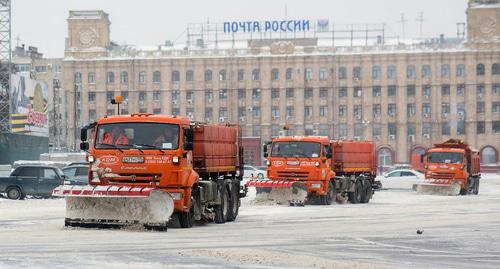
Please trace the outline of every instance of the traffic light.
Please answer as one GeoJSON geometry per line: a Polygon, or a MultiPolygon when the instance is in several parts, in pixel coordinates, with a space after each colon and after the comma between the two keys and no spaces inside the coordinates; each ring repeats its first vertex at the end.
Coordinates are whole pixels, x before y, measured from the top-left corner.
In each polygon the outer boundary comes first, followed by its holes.
{"type": "Polygon", "coordinates": [[[116,96],[115,98],[111,100],[111,104],[121,104],[122,98],[121,96],[116,96]]]}

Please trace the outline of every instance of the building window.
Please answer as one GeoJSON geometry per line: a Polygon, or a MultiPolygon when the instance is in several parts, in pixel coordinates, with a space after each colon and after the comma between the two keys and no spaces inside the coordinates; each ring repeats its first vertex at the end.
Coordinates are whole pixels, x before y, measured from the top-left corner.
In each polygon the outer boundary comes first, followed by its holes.
{"type": "Polygon", "coordinates": [[[381,70],[380,66],[377,65],[372,67],[372,79],[376,80],[380,79],[381,74],[381,70]]]}
{"type": "Polygon", "coordinates": [[[107,103],[110,103],[113,98],[114,100],[114,96],[115,98],[114,92],[108,92],[107,91],[106,96],[107,103]]]}
{"type": "Polygon", "coordinates": [[[441,95],[444,96],[450,95],[450,86],[449,84],[445,84],[441,86],[441,95]]]}
{"type": "Polygon", "coordinates": [[[220,70],[219,73],[219,81],[226,81],[227,79],[227,75],[226,70],[220,70]]]}
{"type": "Polygon", "coordinates": [[[210,121],[213,117],[213,108],[211,107],[207,107],[209,108],[205,108],[205,119],[206,121],[210,121]]]}
{"type": "Polygon", "coordinates": [[[238,72],[238,81],[243,81],[245,78],[245,71],[243,69],[239,69],[238,72]]]}
{"type": "Polygon", "coordinates": [[[252,90],[252,98],[255,99],[259,99],[260,101],[261,97],[261,89],[259,88],[255,88],[253,89],[252,90]]]}
{"type": "Polygon", "coordinates": [[[324,81],[328,79],[328,69],[326,68],[320,68],[319,73],[319,79],[322,81],[324,81]]]}
{"type": "Polygon", "coordinates": [[[82,76],[80,72],[76,72],[74,76],[74,80],[75,84],[81,84],[82,82],[82,76]]]}
{"type": "Polygon", "coordinates": [[[476,124],[476,134],[485,134],[485,122],[483,121],[477,121],[476,124]]]}
{"type": "Polygon", "coordinates": [[[407,85],[407,96],[415,96],[415,85],[407,85]]]}
{"type": "Polygon", "coordinates": [[[476,74],[477,76],[481,76],[485,75],[485,68],[484,64],[480,63],[476,65],[476,74]]]}
{"type": "Polygon", "coordinates": [[[441,107],[441,111],[442,115],[446,115],[450,113],[450,104],[448,103],[442,103],[441,107]]]}
{"type": "Polygon", "coordinates": [[[414,117],[416,113],[416,107],[415,103],[409,103],[411,104],[407,104],[407,117],[410,118],[414,117]]]}
{"type": "Polygon", "coordinates": [[[348,135],[348,125],[346,124],[340,124],[339,127],[339,135],[340,139],[346,139],[348,135]]]}
{"type": "Polygon", "coordinates": [[[120,76],[120,80],[122,84],[128,84],[128,72],[124,71],[122,71],[120,76]]]}
{"type": "Polygon", "coordinates": [[[210,103],[212,102],[213,98],[213,93],[211,89],[206,89],[205,92],[205,100],[210,103]]]}
{"type": "Polygon", "coordinates": [[[429,97],[430,95],[431,86],[429,85],[423,85],[422,88],[422,95],[425,97],[429,97]]]}
{"type": "Polygon", "coordinates": [[[487,146],[483,148],[481,152],[481,163],[484,164],[489,165],[493,165],[497,164],[497,152],[494,147],[489,146],[487,146]]]}
{"type": "Polygon", "coordinates": [[[246,89],[244,89],[240,88],[239,90],[238,88],[238,99],[245,99],[246,97],[246,89]]]}
{"type": "Polygon", "coordinates": [[[339,97],[345,97],[349,94],[347,94],[348,92],[347,87],[343,87],[339,88],[339,97]]]}
{"type": "Polygon", "coordinates": [[[95,73],[92,72],[88,74],[88,84],[95,84],[95,80],[96,76],[95,78],[95,73]]]}
{"type": "Polygon", "coordinates": [[[493,95],[500,95],[500,84],[498,83],[494,84],[492,86],[492,91],[493,95]]]}
{"type": "Polygon", "coordinates": [[[499,134],[500,132],[500,121],[492,121],[492,130],[494,134],[499,134]]]}
{"type": "Polygon", "coordinates": [[[354,129],[353,127],[354,131],[354,136],[360,138],[362,136],[363,130],[363,124],[358,123],[353,125],[354,129]]]}
{"type": "Polygon", "coordinates": [[[260,80],[260,70],[258,69],[253,69],[252,72],[252,79],[253,81],[257,81],[260,80]]]}
{"type": "MultiPolygon", "coordinates": [[[[174,82],[179,82],[180,80],[180,72],[176,70],[174,71],[172,71],[171,76],[171,80],[174,82]]],[[[155,81],[155,78],[153,79],[154,81],[152,82],[159,82],[160,76],[160,75],[159,71],[156,71],[155,71],[154,75],[157,72],[159,73],[157,73],[158,79],[157,77],[158,81],[155,81]]]]}
{"type": "Polygon", "coordinates": [[[388,96],[395,96],[396,94],[396,89],[397,89],[395,85],[389,85],[388,88],[388,96]]]}
{"type": "Polygon", "coordinates": [[[272,88],[271,91],[271,95],[272,99],[276,99],[280,97],[280,92],[278,88],[272,88]]]}
{"type": "Polygon", "coordinates": [[[328,97],[328,93],[327,88],[323,87],[321,87],[320,90],[320,98],[326,98],[328,97]]]}
{"type": "Polygon", "coordinates": [[[397,134],[397,125],[394,123],[388,123],[388,131],[389,135],[396,136],[397,134]]]}
{"type": "Polygon", "coordinates": [[[431,108],[430,103],[423,103],[422,106],[422,110],[423,116],[427,118],[428,117],[431,115],[431,108]]]}
{"type": "Polygon", "coordinates": [[[476,112],[479,114],[481,114],[485,112],[485,102],[477,102],[476,107],[476,112]]]}
{"type": "Polygon", "coordinates": [[[463,84],[458,84],[457,87],[457,96],[464,96],[465,92],[465,85],[463,84]]]}
{"type": "Polygon", "coordinates": [[[464,135],[465,133],[465,121],[463,120],[461,120],[457,122],[457,135],[464,135]]]}
{"type": "Polygon", "coordinates": [[[238,115],[240,119],[240,121],[244,121],[244,119],[246,116],[246,108],[244,107],[239,107],[238,110],[238,115]]]}
{"type": "Polygon", "coordinates": [[[156,101],[160,101],[161,94],[160,91],[154,91],[153,94],[153,100],[156,101]]]}
{"type": "Polygon", "coordinates": [[[161,108],[154,108],[153,110],[153,114],[161,114],[161,108]]]}
{"type": "Polygon", "coordinates": [[[443,64],[441,67],[441,77],[446,78],[448,78],[450,74],[449,67],[449,65],[447,64],[443,64]]]}
{"type": "Polygon", "coordinates": [[[292,88],[287,88],[286,91],[286,97],[289,98],[293,98],[294,96],[294,89],[292,88]]]}
{"type": "Polygon", "coordinates": [[[380,97],[381,95],[381,86],[373,86],[372,89],[372,96],[375,97],[380,97]]]}
{"type": "Polygon", "coordinates": [[[340,67],[339,70],[339,79],[346,79],[347,77],[347,69],[344,67],[340,67]]]}
{"type": "Polygon", "coordinates": [[[339,108],[339,117],[346,117],[348,112],[348,110],[347,105],[340,105],[339,108]]]}
{"type": "MultiPolygon", "coordinates": [[[[115,114],[115,110],[113,109],[107,109],[106,114],[107,116],[111,116],[115,114]]],[[[146,113],[144,112],[146,111],[142,112],[140,113],[146,113]]]]}
{"type": "Polygon", "coordinates": [[[353,115],[355,119],[361,119],[363,115],[363,110],[361,105],[355,105],[353,109],[354,114],[353,115]]]}
{"type": "Polygon", "coordinates": [[[286,111],[286,118],[288,119],[294,117],[294,107],[292,106],[287,106],[286,111]]]}
{"type": "Polygon", "coordinates": [[[483,84],[478,84],[477,87],[476,93],[478,97],[482,97],[484,95],[485,89],[485,85],[483,84]]]}
{"type": "Polygon", "coordinates": [[[139,74],[139,83],[145,83],[146,81],[146,73],[145,71],[141,71],[139,74]]]}
{"type": "Polygon", "coordinates": [[[413,135],[413,137],[416,133],[416,127],[415,123],[408,123],[407,126],[407,134],[408,136],[413,135]]]}
{"type": "Polygon", "coordinates": [[[124,101],[128,101],[128,91],[122,91],[121,94],[122,100],[124,101]]]}
{"type": "Polygon", "coordinates": [[[194,81],[194,74],[193,70],[190,70],[186,71],[186,81],[194,81]]]}
{"type": "Polygon", "coordinates": [[[256,137],[260,137],[261,135],[261,130],[260,126],[253,126],[252,133],[253,136],[256,137]]]}
{"type": "Polygon", "coordinates": [[[387,78],[390,79],[395,79],[397,74],[396,73],[396,66],[392,65],[389,65],[387,69],[387,78]]]}
{"type": "Polygon", "coordinates": [[[328,124],[320,124],[319,129],[319,135],[322,136],[328,136],[329,134],[329,128],[328,124]]]}
{"type": "Polygon", "coordinates": [[[465,74],[465,65],[463,64],[458,64],[456,68],[456,76],[459,77],[463,77],[465,74]]]}
{"type": "Polygon", "coordinates": [[[306,68],[304,74],[304,78],[307,82],[308,81],[312,80],[313,76],[313,72],[311,68],[306,68]]]}
{"type": "Polygon", "coordinates": [[[114,83],[115,79],[114,78],[114,73],[112,72],[107,72],[107,83],[110,84],[114,83]]]}
{"type": "Polygon", "coordinates": [[[361,67],[357,66],[353,68],[353,79],[356,80],[360,80],[361,78],[361,67]]]}
{"type": "Polygon", "coordinates": [[[309,98],[313,98],[313,88],[306,88],[304,91],[304,98],[309,99],[309,98]]]}
{"type": "Polygon", "coordinates": [[[447,122],[442,122],[441,129],[442,129],[441,131],[442,135],[450,135],[451,131],[450,124],[447,122]]]}
{"type": "Polygon", "coordinates": [[[373,104],[372,110],[373,116],[373,118],[379,118],[381,114],[381,105],[379,104],[373,104]]]}
{"type": "MultiPolygon", "coordinates": [[[[153,74],[153,83],[160,83],[161,81],[161,72],[159,71],[154,71],[153,74]]],[[[177,80],[172,80],[175,81],[179,81],[179,78],[180,76],[178,71],[173,71],[176,72],[177,72],[177,80]]]]}
{"type": "Polygon", "coordinates": [[[320,117],[327,117],[328,113],[328,109],[327,106],[320,106],[320,117]]]}
{"type": "Polygon", "coordinates": [[[96,93],[94,92],[88,92],[88,101],[91,102],[95,102],[96,93]]]}
{"type": "Polygon", "coordinates": [[[373,124],[372,127],[372,136],[377,139],[379,139],[379,138],[381,134],[381,125],[379,124],[373,124]]]}
{"type": "Polygon", "coordinates": [[[90,109],[89,112],[89,121],[95,121],[97,117],[96,112],[96,110],[94,109],[90,109]]]}
{"type": "Polygon", "coordinates": [[[219,90],[219,99],[227,99],[228,92],[227,89],[223,89],[219,90]]]}
{"type": "Polygon", "coordinates": [[[388,115],[392,117],[394,117],[396,114],[396,104],[388,104],[388,115]]]}
{"type": "Polygon", "coordinates": [[[493,102],[492,105],[492,113],[500,113],[500,102],[493,102]]]}
{"type": "Polygon", "coordinates": [[[180,92],[176,90],[177,91],[172,91],[171,96],[172,101],[178,102],[179,100],[180,92]]]}
{"type": "Polygon", "coordinates": [[[286,80],[292,80],[293,78],[293,69],[291,68],[287,68],[286,71],[286,80]]]}
{"type": "Polygon", "coordinates": [[[261,107],[255,106],[252,109],[252,113],[253,117],[260,117],[261,113],[260,108],[261,107]]]}
{"type": "Polygon", "coordinates": [[[186,91],[186,99],[188,103],[188,105],[192,105],[193,104],[194,96],[194,91],[190,90],[188,91],[186,91]]]}
{"type": "Polygon", "coordinates": [[[424,79],[430,78],[431,74],[431,69],[429,65],[423,65],[422,68],[422,78],[426,78],[424,79]]]}
{"type": "Polygon", "coordinates": [[[500,75],[500,64],[498,63],[494,63],[492,66],[492,75],[500,75]]]}
{"type": "Polygon", "coordinates": [[[275,81],[279,79],[279,70],[277,68],[273,68],[275,69],[272,69],[271,74],[271,80],[275,81]]]}
{"type": "Polygon", "coordinates": [[[312,106],[305,106],[304,109],[304,116],[307,117],[312,117],[313,113],[313,111],[312,106]]]}
{"type": "Polygon", "coordinates": [[[212,81],[212,71],[210,70],[206,70],[204,74],[204,80],[207,81],[212,81]]]}
{"type": "Polygon", "coordinates": [[[219,118],[225,119],[224,120],[228,118],[228,112],[227,107],[220,107],[219,110],[219,118]]]}
{"type": "Polygon", "coordinates": [[[432,124],[430,123],[423,123],[422,126],[422,134],[425,138],[426,136],[430,138],[430,137],[432,133],[432,124]]]}
{"type": "Polygon", "coordinates": [[[358,86],[357,86],[353,88],[353,93],[354,97],[361,97],[362,95],[362,87],[358,86]]]}
{"type": "Polygon", "coordinates": [[[415,78],[416,74],[416,70],[414,65],[411,65],[407,66],[407,78],[410,79],[415,78]]]}

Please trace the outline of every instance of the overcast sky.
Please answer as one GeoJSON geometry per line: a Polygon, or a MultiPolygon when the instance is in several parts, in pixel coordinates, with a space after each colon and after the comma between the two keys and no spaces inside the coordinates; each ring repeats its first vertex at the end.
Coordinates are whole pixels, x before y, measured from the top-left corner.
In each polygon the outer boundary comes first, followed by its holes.
{"type": "MultiPolygon", "coordinates": [[[[174,40],[183,33],[188,23],[205,22],[209,20],[213,22],[221,22],[229,20],[251,20],[284,19],[286,5],[289,19],[328,19],[332,22],[339,24],[364,23],[386,23],[388,35],[402,35],[400,14],[405,13],[405,37],[419,37],[418,13],[423,12],[423,33],[425,37],[436,37],[442,33],[449,37],[456,37],[456,22],[466,22],[465,12],[468,0],[195,0],[184,0],[180,1],[166,0],[21,0],[12,0],[12,39],[13,46],[18,43],[35,46],[47,57],[62,57],[64,53],[64,40],[67,34],[67,20],[69,10],[89,10],[102,9],[110,15],[111,25],[111,39],[116,42],[137,45],[153,45],[162,44],[167,40],[174,40]]],[[[178,42],[186,41],[183,36],[178,42]]]]}

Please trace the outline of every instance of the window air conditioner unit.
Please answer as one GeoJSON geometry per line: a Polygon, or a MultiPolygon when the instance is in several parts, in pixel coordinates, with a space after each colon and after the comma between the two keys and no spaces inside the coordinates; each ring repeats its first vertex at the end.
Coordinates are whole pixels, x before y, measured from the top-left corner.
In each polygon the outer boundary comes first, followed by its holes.
{"type": "Polygon", "coordinates": [[[344,136],[343,136],[338,139],[342,140],[344,140],[348,139],[344,136]]]}
{"type": "Polygon", "coordinates": [[[430,134],[424,134],[423,137],[427,139],[430,139],[430,134]]]}
{"type": "Polygon", "coordinates": [[[248,107],[247,110],[249,111],[253,111],[253,108],[252,107],[248,107]]]}
{"type": "Polygon", "coordinates": [[[447,118],[448,114],[447,113],[443,113],[442,116],[443,118],[447,118]]]}
{"type": "Polygon", "coordinates": [[[280,131],[279,131],[278,135],[280,136],[284,136],[285,134],[286,133],[282,130],[280,131]]]}
{"type": "Polygon", "coordinates": [[[192,99],[188,99],[187,102],[190,106],[191,105],[193,104],[193,100],[192,99]]]}
{"type": "Polygon", "coordinates": [[[458,111],[457,115],[458,114],[460,116],[464,116],[464,112],[462,111],[458,111]]]}
{"type": "Polygon", "coordinates": [[[173,100],[173,104],[176,105],[178,104],[178,101],[177,100],[173,100]]]}
{"type": "Polygon", "coordinates": [[[205,121],[208,122],[206,123],[211,122],[211,118],[205,118],[205,121]]]}
{"type": "Polygon", "coordinates": [[[319,134],[318,130],[313,130],[313,135],[317,136],[319,134]]]}
{"type": "Polygon", "coordinates": [[[427,99],[429,98],[429,95],[424,95],[424,98],[427,99]]]}
{"type": "Polygon", "coordinates": [[[360,141],[360,137],[358,136],[354,136],[354,140],[356,141],[360,141]]]}
{"type": "Polygon", "coordinates": [[[358,120],[361,120],[361,115],[357,115],[354,117],[358,120]]]}
{"type": "Polygon", "coordinates": [[[395,140],[393,139],[395,139],[395,135],[389,135],[389,139],[395,140]]]}
{"type": "Polygon", "coordinates": [[[208,101],[208,103],[212,103],[212,99],[210,98],[206,101],[208,101]]]}
{"type": "Polygon", "coordinates": [[[375,135],[374,138],[376,140],[380,140],[380,136],[379,135],[375,135]]]}
{"type": "Polygon", "coordinates": [[[415,141],[415,136],[413,135],[408,135],[408,140],[411,142],[415,141]]]}
{"type": "Polygon", "coordinates": [[[289,120],[293,118],[290,116],[286,116],[286,120],[289,120]]]}
{"type": "Polygon", "coordinates": [[[51,70],[53,66],[50,62],[48,65],[47,63],[47,67],[50,71],[51,70]]]}
{"type": "Polygon", "coordinates": [[[219,122],[224,122],[225,120],[225,118],[224,117],[220,117],[219,120],[219,122]]]}
{"type": "Polygon", "coordinates": [[[240,117],[240,122],[245,122],[245,117],[243,116],[240,117]]]}
{"type": "Polygon", "coordinates": [[[424,117],[427,118],[429,117],[429,114],[425,113],[424,112],[424,117]]]}

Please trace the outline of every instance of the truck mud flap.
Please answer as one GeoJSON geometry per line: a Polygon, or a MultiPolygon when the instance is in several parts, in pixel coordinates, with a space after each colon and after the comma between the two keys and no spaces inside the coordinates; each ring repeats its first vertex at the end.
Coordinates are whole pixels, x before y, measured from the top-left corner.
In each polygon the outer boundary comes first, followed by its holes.
{"type": "Polygon", "coordinates": [[[95,227],[110,226],[120,226],[138,224],[144,225],[146,228],[159,229],[166,229],[171,216],[174,210],[174,202],[172,196],[168,193],[161,190],[148,187],[112,186],[72,186],[62,185],[53,190],[53,196],[65,198],[66,204],[66,208],[65,225],[70,226],[95,227]]]}
{"type": "Polygon", "coordinates": [[[297,181],[267,180],[252,180],[246,183],[247,187],[256,187],[256,196],[254,200],[254,204],[274,204],[296,206],[302,206],[305,204],[307,197],[307,189],[306,185],[301,182],[297,181]]]}

